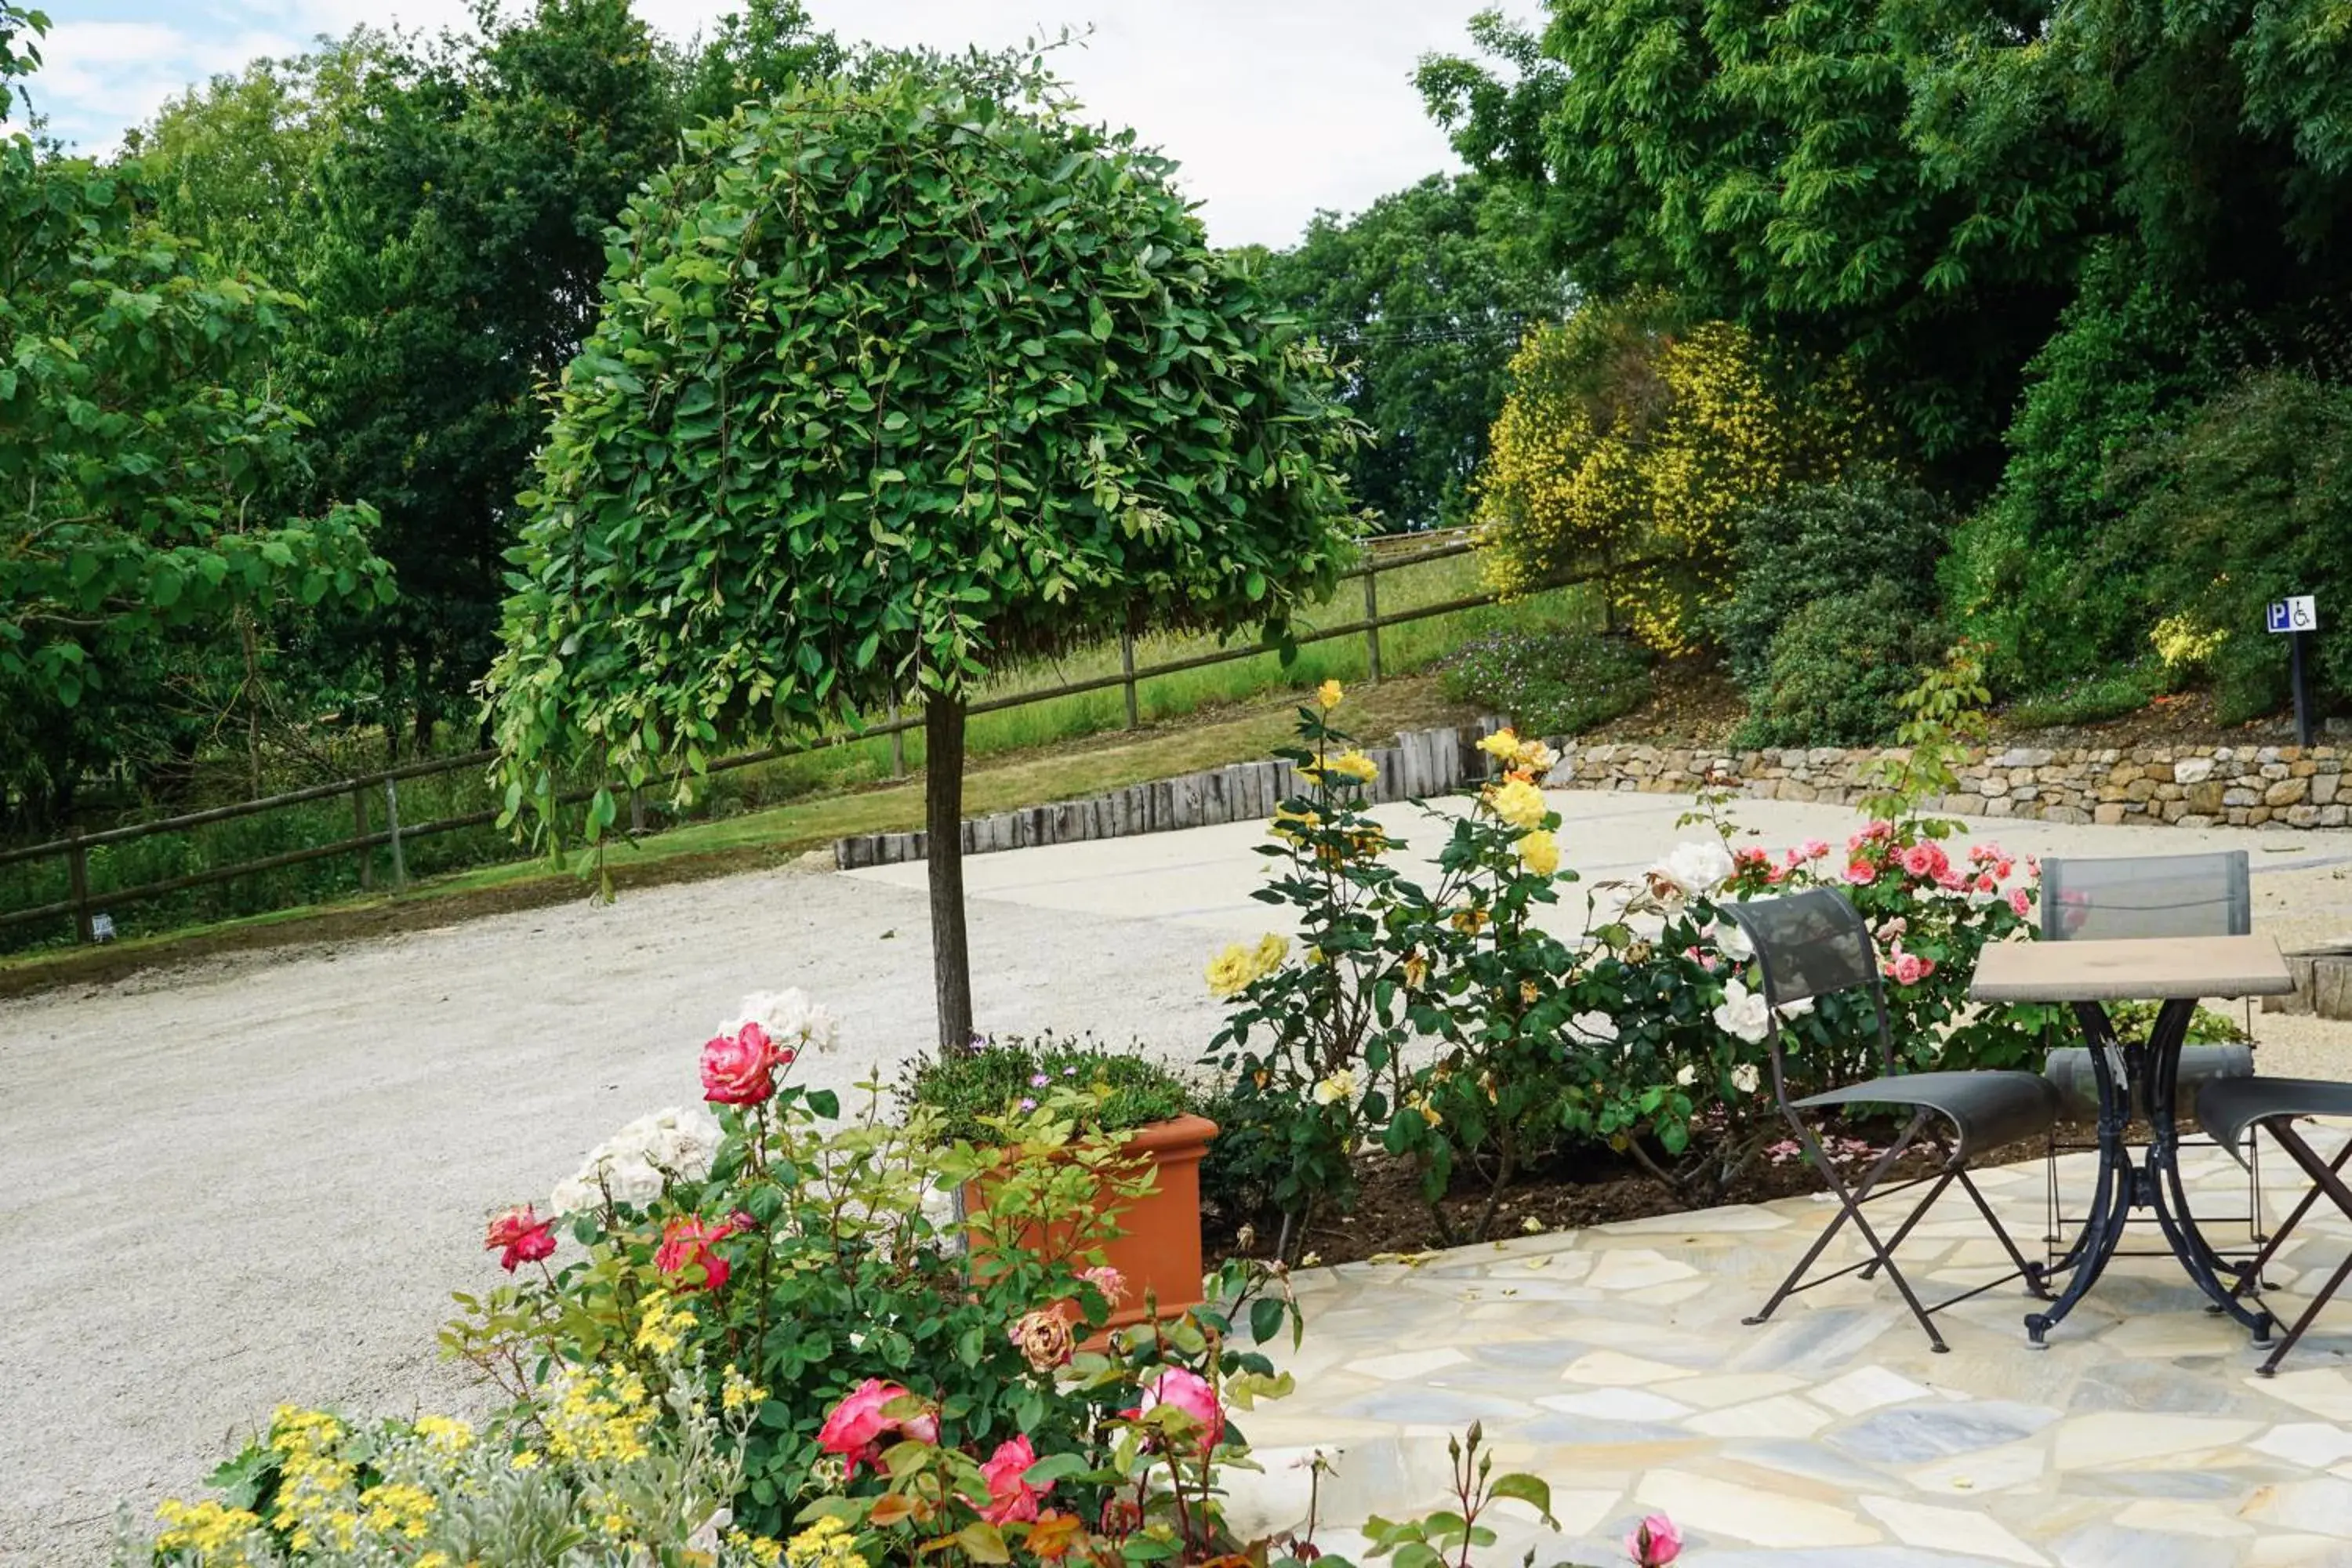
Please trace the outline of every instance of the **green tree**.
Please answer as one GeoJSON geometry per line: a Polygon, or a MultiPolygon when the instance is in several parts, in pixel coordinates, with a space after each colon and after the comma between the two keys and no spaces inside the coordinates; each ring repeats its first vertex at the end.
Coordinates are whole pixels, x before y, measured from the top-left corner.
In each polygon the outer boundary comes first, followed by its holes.
{"type": "Polygon", "coordinates": [[[1580,285],[1607,295],[1643,283],[1672,289],[1696,309],[1818,350],[1851,352],[1926,452],[1957,479],[1989,481],[2025,365],[2047,337],[2095,240],[2128,235],[2159,283],[2221,309],[2268,316],[2339,295],[2348,277],[2345,225],[2352,219],[2352,35],[2320,0],[2158,5],[1817,0],[1780,7],[1703,4],[1701,0],[1550,0],[1539,37],[1488,16],[1473,31],[1484,58],[1432,58],[1420,73],[1425,100],[1475,166],[1528,180],[1539,191],[1549,237],[1580,285]]]}
{"type": "MultiPolygon", "coordinates": [[[[672,767],[698,771],[717,749],[782,734],[852,728],[895,699],[924,700],[930,888],[940,1042],[960,1049],[971,1032],[959,837],[966,690],[1003,659],[1151,622],[1259,626],[1276,641],[1301,600],[1328,592],[1349,553],[1347,494],[1333,467],[1353,435],[1322,354],[1241,269],[1209,250],[1164,159],[1075,119],[1038,64],[971,57],[954,64],[924,58],[811,85],[688,134],[690,155],[631,205],[594,334],[566,373],[529,508],[490,691],[510,814],[532,806],[551,824],[560,772],[638,784],[672,767]]],[[[592,839],[614,816],[609,788],[587,814],[592,839]]]]}
{"type": "Polygon", "coordinates": [[[0,792],[43,810],[66,805],[83,770],[119,756],[121,734],[77,723],[77,712],[152,678],[160,640],[178,631],[217,640],[275,604],[375,603],[392,596],[389,574],[369,548],[374,513],[358,502],[293,513],[276,501],[300,466],[299,416],[284,402],[268,370],[273,353],[301,306],[296,297],[219,262],[152,220],[155,195],[137,183],[138,166],[105,171],[84,160],[46,157],[21,133],[0,144],[0,792]]]}
{"type": "Polygon", "coordinates": [[[1473,505],[1470,488],[1508,388],[1507,366],[1522,333],[1531,323],[1565,315],[1572,298],[1562,275],[1542,262],[1528,238],[1528,204],[1518,188],[1465,177],[1434,176],[1380,199],[1353,218],[1318,212],[1299,245],[1265,260],[1267,290],[1311,324],[1346,366],[1347,403],[1373,435],[1350,465],[1351,489],[1391,531],[1465,522],[1473,505]]]}

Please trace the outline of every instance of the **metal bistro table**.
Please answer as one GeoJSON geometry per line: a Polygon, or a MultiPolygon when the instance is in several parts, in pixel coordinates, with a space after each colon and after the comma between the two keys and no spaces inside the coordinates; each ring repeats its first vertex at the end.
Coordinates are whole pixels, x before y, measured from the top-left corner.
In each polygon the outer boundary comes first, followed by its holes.
{"type": "Polygon", "coordinates": [[[2179,1169],[2175,1101],[2179,1052],[2198,1001],[2292,992],[2293,980],[2273,941],[2244,935],[2001,943],[1983,950],[1969,992],[1974,1000],[1995,1003],[2071,1003],[2091,1048],[2099,1100],[2097,1188],[2077,1244],[2053,1272],[2073,1269],[2073,1278],[2054,1302],[2024,1321],[2037,1346],[2102,1275],[2122,1239],[2131,1208],[2151,1209],[2168,1246],[2189,1277],[2216,1305],[2263,1341],[2273,1326],[2268,1314],[2237,1298],[2221,1275],[2242,1270],[2216,1253],[2196,1230],[2179,1169]],[[2107,1003],[2153,1000],[2162,1003],[2154,1027],[2146,1041],[2118,1040],[2105,1008],[2107,1003]],[[2152,1134],[2144,1163],[2136,1163],[2125,1136],[2135,1108],[2147,1118],[2152,1134]]]}

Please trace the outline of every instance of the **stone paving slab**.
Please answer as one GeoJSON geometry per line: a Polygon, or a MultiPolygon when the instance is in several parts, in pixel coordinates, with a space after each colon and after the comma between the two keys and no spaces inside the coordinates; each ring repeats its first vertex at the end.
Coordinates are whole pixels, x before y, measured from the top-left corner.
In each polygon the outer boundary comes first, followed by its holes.
{"type": "MultiPolygon", "coordinates": [[[[1301,1272],[1297,1284],[1307,1321],[1297,1393],[1246,1418],[1267,1472],[1235,1488],[1241,1522],[1284,1528],[1305,1516],[1305,1457],[1320,1448],[1337,1466],[1321,1490],[1321,1518],[1345,1525],[1438,1507],[1448,1495],[1446,1440],[1476,1419],[1502,1465],[1544,1475],[1564,1529],[1556,1536],[1507,1503],[1493,1562],[1619,1563],[1624,1533],[1643,1513],[1664,1510],[1684,1526],[1693,1568],[1945,1568],[1999,1563],[2049,1568],[2233,1568],[2241,1564],[2352,1568],[2352,1300],[2330,1310],[2273,1379],[2254,1373],[2264,1353],[2205,1304],[2168,1257],[2121,1258],[2042,1351],[2026,1342],[2022,1288],[2005,1285],[1937,1315],[1952,1352],[1935,1355],[1888,1283],[1853,1277],[1790,1299],[1767,1325],[1742,1325],[1835,1210],[1826,1200],[1797,1198],[1463,1247],[1414,1265],[1360,1264],[1301,1272]]],[[[1939,1205],[1902,1255],[1929,1300],[1990,1278],[1998,1254],[1963,1198],[1939,1205]]],[[[2270,1271],[2272,1311],[2288,1321],[2352,1244],[2352,1226],[2315,1211],[2270,1271]]],[[[2042,1165],[1983,1173],[1987,1194],[2031,1256],[2045,1226],[2042,1165]]],[[[2217,1151],[2188,1153],[2192,1204],[2203,1214],[2245,1214],[2245,1173],[2217,1151]]],[[[2273,1176],[2263,1196],[2275,1218],[2300,1193],[2273,1176]]],[[[2243,1242],[2245,1226],[2214,1222],[2209,1232],[2225,1248],[2243,1242]]],[[[2079,1212],[2087,1161],[2063,1164],[2079,1212]]],[[[2126,1247],[2160,1246],[2153,1226],[2137,1226],[2126,1247]]],[[[1360,1538],[1325,1529],[1326,1547],[1348,1552],[1360,1538]]],[[[1862,1257],[1858,1244],[1832,1246],[1832,1267],[1862,1257]]]]}

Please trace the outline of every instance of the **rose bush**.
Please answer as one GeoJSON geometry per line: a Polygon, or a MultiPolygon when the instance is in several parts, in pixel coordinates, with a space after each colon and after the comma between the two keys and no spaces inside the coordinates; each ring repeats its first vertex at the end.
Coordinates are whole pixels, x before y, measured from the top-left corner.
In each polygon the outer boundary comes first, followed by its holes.
{"type": "MultiPolygon", "coordinates": [[[[1284,1216],[1280,1255],[1291,1257],[1316,1206],[1350,1203],[1356,1153],[1375,1145],[1414,1163],[1444,1240],[1485,1237],[1512,1181],[1567,1144],[1605,1142],[1696,1205],[1714,1202],[1786,1136],[1772,1089],[1769,1015],[1754,955],[1726,904],[1811,886],[1837,885],[1856,903],[1877,943],[1893,1037],[1911,1066],[2005,1067],[2036,1060],[2051,1015],[2046,1007],[1972,1005],[1966,988],[1983,947],[2031,932],[2039,865],[1952,836],[1957,826],[1907,809],[1932,787],[1937,749],[1921,739],[1909,773],[1890,785],[1901,815],[1869,821],[1840,848],[1820,840],[1775,853],[1748,841],[1713,795],[1685,822],[1704,829],[1635,879],[1590,889],[1581,935],[1545,913],[1560,903],[1559,826],[1539,788],[1549,749],[1505,730],[1484,742],[1498,774],[1464,812],[1443,816],[1436,879],[1425,887],[1392,864],[1393,841],[1338,763],[1352,748],[1331,722],[1336,689],[1301,712],[1296,763],[1308,792],[1284,803],[1263,848],[1276,868],[1257,896],[1291,912],[1302,948],[1286,956],[1279,935],[1228,949],[1211,967],[1212,988],[1233,1002],[1209,1058],[1225,1069],[1277,1173],[1263,1188],[1284,1216]],[[1466,1168],[1485,1183],[1487,1202],[1465,1227],[1438,1205],[1466,1168]]],[[[1876,1042],[1866,998],[1855,994],[1791,1005],[1780,1019],[1795,1088],[1873,1071],[1876,1042]]]]}

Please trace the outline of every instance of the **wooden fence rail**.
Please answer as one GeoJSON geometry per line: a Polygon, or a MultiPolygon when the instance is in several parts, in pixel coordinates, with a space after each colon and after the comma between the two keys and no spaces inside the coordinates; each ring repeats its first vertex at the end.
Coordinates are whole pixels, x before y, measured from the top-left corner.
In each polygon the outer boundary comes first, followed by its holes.
{"type": "MultiPolygon", "coordinates": [[[[436,758],[256,799],[0,851],[0,867],[45,858],[64,858],[68,867],[68,899],[0,913],[0,927],[71,916],[79,942],[91,942],[98,911],[336,856],[356,856],[362,888],[374,886],[376,850],[388,850],[393,888],[406,884],[405,847],[432,837],[493,824],[502,813],[496,808],[415,823],[402,822],[398,787],[402,781],[488,766],[497,753],[487,749],[455,757],[436,758]],[[132,887],[94,889],[89,886],[89,850],[339,797],[352,799],[354,830],[348,837],[132,887]],[[371,827],[368,794],[382,790],[383,826],[371,827]]],[[[1357,636],[1364,638],[1371,679],[1381,679],[1381,629],[1492,605],[1497,595],[1484,593],[1381,614],[1375,582],[1383,574],[1465,554],[1475,547],[1465,532],[1438,543],[1403,550],[1370,549],[1364,563],[1341,574],[1342,580],[1364,580],[1365,617],[1310,631],[1295,639],[1303,645],[1357,636]]],[[[1265,655],[1263,646],[1236,646],[1139,668],[1132,637],[1122,637],[1119,672],[972,702],[967,710],[975,716],[1113,689],[1122,689],[1127,727],[1139,724],[1139,688],[1145,681],[1265,655]]],[[[704,772],[714,774],[885,736],[893,742],[894,772],[903,773],[903,734],[922,727],[922,711],[903,714],[894,707],[889,718],[848,733],[807,742],[790,742],[711,761],[704,772]]],[[[586,786],[560,794],[559,804],[579,804],[595,793],[586,786]]],[[[642,810],[632,792],[632,830],[643,832],[642,810]]],[[[674,774],[644,787],[676,783],[674,774]]],[[[1582,574],[1559,585],[1590,581],[1582,574]]]]}

